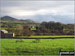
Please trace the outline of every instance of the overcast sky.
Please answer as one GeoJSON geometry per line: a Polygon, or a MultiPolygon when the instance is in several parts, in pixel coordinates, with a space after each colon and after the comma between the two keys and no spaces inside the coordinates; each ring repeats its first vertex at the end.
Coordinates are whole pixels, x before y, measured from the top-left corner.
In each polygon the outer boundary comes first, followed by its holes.
{"type": "Polygon", "coordinates": [[[65,23],[74,23],[74,1],[5,1],[1,0],[1,16],[8,16],[6,15],[11,16],[15,18],[22,19],[31,19],[35,21],[41,22],[46,21],[53,21],[65,23]]]}

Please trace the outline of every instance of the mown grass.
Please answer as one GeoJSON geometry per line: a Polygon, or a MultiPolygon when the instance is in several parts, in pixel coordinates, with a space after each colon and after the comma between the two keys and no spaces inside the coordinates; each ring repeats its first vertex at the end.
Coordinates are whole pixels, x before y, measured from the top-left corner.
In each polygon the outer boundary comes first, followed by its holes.
{"type": "Polygon", "coordinates": [[[38,40],[34,39],[0,39],[1,41],[1,54],[4,55],[59,55],[59,51],[61,50],[62,51],[74,51],[74,39],[68,39],[70,38],[66,39],[40,39],[39,42],[35,42],[38,40]],[[22,40],[22,42],[15,42],[19,40],[22,40]]]}

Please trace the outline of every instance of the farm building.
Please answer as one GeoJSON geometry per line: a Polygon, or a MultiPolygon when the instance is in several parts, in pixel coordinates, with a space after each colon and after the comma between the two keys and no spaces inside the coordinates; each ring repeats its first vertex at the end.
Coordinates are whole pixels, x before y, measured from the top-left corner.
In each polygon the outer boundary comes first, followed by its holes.
{"type": "Polygon", "coordinates": [[[0,38],[10,38],[15,36],[14,33],[10,33],[6,30],[0,30],[0,38]]]}
{"type": "Polygon", "coordinates": [[[32,25],[30,27],[31,30],[36,30],[36,26],[32,25]]]}

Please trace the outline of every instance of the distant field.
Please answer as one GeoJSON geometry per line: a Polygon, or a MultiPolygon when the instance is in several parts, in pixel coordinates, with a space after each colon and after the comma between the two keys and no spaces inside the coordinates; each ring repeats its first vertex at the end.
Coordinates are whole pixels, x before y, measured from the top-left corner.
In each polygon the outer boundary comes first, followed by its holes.
{"type": "Polygon", "coordinates": [[[58,35],[60,36],[56,35],[54,36],[30,36],[33,37],[74,37],[74,35],[58,35]]]}
{"type": "Polygon", "coordinates": [[[0,26],[0,30],[4,30],[8,28],[1,28],[0,26]]]}
{"type": "Polygon", "coordinates": [[[74,39],[70,39],[68,38],[66,39],[40,39],[38,43],[36,41],[38,40],[34,39],[0,39],[1,41],[1,54],[4,55],[59,55],[59,51],[61,50],[62,51],[74,51],[74,39]],[[20,41],[21,40],[24,42],[17,42],[15,41],[20,41]]]}
{"type": "Polygon", "coordinates": [[[60,36],[56,35],[52,36],[54,35],[50,36],[17,36],[17,38],[29,38],[27,37],[32,38],[50,38],[53,37],[51,38],[62,37],[74,37],[74,35],[58,35],[60,36]]]}

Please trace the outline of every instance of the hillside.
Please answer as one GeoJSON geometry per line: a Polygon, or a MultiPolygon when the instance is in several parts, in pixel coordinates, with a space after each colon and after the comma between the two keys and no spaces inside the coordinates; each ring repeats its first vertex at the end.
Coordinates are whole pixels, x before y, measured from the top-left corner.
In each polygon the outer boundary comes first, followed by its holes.
{"type": "Polygon", "coordinates": [[[0,18],[0,23],[1,29],[6,29],[8,26],[15,27],[18,25],[25,25],[29,24],[30,25],[38,25],[38,23],[32,20],[28,19],[25,20],[21,19],[20,20],[10,16],[4,16],[0,18]]]}
{"type": "Polygon", "coordinates": [[[18,19],[8,16],[3,16],[5,17],[1,17],[0,20],[4,21],[11,20],[16,20],[18,19]]]}
{"type": "Polygon", "coordinates": [[[5,21],[9,22],[7,21],[11,22],[10,21],[14,23],[37,23],[34,21],[29,19],[23,20],[20,19],[20,20],[10,16],[4,16],[0,18],[1,22],[7,22],[5,21]]]}

